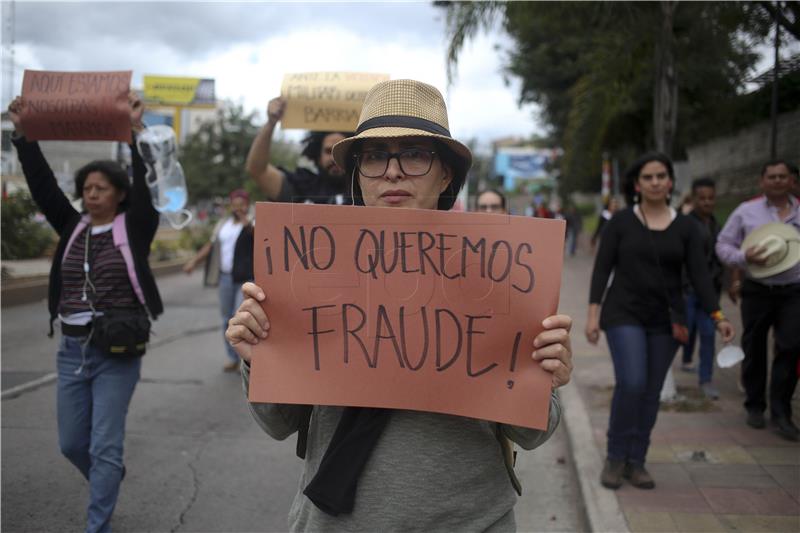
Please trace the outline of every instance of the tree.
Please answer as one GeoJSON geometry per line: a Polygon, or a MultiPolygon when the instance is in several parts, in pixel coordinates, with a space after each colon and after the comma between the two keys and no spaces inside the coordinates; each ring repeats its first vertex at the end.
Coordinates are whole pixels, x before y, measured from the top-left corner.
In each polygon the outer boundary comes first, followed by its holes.
{"type": "MultiPolygon", "coordinates": [[[[244,170],[247,154],[258,129],[254,122],[254,113],[246,114],[241,105],[228,104],[218,111],[216,119],[206,123],[181,146],[180,160],[185,172],[190,202],[218,197],[225,197],[234,189],[245,188],[258,197],[260,193],[253,182],[246,175],[244,170]]],[[[293,167],[298,157],[298,152],[294,144],[276,138],[272,144],[271,156],[273,164],[293,167]]]]}
{"type": "Polygon", "coordinates": [[[2,238],[0,242],[0,257],[4,260],[27,259],[40,257],[53,242],[56,235],[46,223],[35,221],[34,216],[38,211],[38,207],[30,196],[26,193],[19,192],[2,199],[1,217],[0,226],[2,233],[2,238]]]}
{"type": "Polygon", "coordinates": [[[726,102],[736,98],[758,56],[752,52],[753,44],[764,40],[768,27],[764,10],[743,2],[656,2],[508,2],[469,3],[441,2],[436,4],[447,10],[447,24],[450,41],[448,59],[453,67],[464,41],[499,18],[515,46],[506,52],[505,73],[521,80],[520,102],[538,103],[553,141],[565,150],[562,166],[562,191],[592,190],[598,187],[602,151],[627,162],[635,155],[656,147],[680,158],[686,146],[700,139],[699,133],[713,130],[715,122],[729,120],[721,114],[726,102]]]}

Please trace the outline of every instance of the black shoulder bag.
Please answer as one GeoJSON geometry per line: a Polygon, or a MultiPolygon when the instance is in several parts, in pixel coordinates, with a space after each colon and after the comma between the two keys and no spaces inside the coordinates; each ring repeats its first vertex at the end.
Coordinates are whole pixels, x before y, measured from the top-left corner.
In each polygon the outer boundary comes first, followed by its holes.
{"type": "Polygon", "coordinates": [[[670,317],[672,337],[681,344],[688,344],[689,336],[688,328],[685,323],[684,313],[675,308],[672,303],[663,273],[658,253],[644,212],[641,207],[637,210],[641,215],[656,262],[659,276],[661,283],[667,302],[670,317]]]}
{"type": "Polygon", "coordinates": [[[151,324],[144,307],[129,309],[110,309],[103,311],[103,314],[98,314],[94,307],[96,292],[90,277],[89,253],[91,225],[86,228],[85,250],[83,267],[85,275],[83,299],[88,300],[92,315],[91,329],[88,341],[92,345],[110,357],[140,357],[146,353],[146,346],[149,341],[151,324]],[[91,289],[91,296],[87,296],[86,290],[87,286],[91,289]]]}

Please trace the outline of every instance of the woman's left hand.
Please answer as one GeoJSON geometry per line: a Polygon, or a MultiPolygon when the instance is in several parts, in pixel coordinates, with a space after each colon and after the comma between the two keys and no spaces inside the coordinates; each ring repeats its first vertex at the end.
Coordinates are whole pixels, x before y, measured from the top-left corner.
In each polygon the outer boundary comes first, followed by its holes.
{"type": "Polygon", "coordinates": [[[129,111],[131,126],[133,130],[137,133],[143,129],[144,129],[142,119],[145,107],[139,96],[134,91],[130,91],[128,97],[129,111]]]}
{"type": "Polygon", "coordinates": [[[735,329],[731,323],[731,322],[726,319],[723,319],[716,323],[716,327],[717,331],[721,334],[723,342],[727,343],[733,340],[735,336],[735,329]]]}
{"type": "Polygon", "coordinates": [[[572,324],[572,318],[567,315],[553,315],[544,319],[542,324],[545,329],[534,339],[534,350],[532,356],[534,360],[539,362],[542,368],[552,374],[552,383],[554,389],[567,384],[570,380],[573,367],[570,336],[570,332],[572,324]]]}

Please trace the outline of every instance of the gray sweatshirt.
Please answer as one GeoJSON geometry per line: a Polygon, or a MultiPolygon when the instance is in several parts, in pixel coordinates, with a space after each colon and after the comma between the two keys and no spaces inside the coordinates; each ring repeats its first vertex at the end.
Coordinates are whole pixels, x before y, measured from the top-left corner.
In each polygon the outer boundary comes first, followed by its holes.
{"type": "MultiPolygon", "coordinates": [[[[333,517],[319,510],[302,492],[316,472],[343,412],[343,407],[315,406],[309,426],[305,466],[289,515],[290,531],[494,531],[516,531],[513,509],[517,496],[509,480],[499,443],[495,435],[496,423],[456,416],[405,410],[394,410],[389,422],[372,453],[359,480],[352,514],[333,517]]],[[[282,440],[297,432],[300,415],[297,406],[288,404],[249,403],[250,411],[263,430],[275,439],[282,440]]],[[[524,449],[533,449],[546,441],[558,426],[561,410],[557,395],[553,394],[550,401],[550,413],[547,431],[503,425],[503,432],[524,449]]],[[[242,364],[245,394],[249,387],[249,369],[242,364]]]]}

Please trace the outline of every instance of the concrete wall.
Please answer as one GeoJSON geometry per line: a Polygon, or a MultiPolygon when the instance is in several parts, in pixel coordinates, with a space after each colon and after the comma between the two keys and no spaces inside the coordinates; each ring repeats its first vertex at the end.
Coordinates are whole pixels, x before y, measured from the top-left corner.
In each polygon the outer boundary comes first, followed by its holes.
{"type": "MultiPolygon", "coordinates": [[[[743,196],[758,192],[757,180],[762,166],[770,157],[771,121],[764,121],[746,129],[690,147],[687,151],[691,179],[707,177],[716,179],[718,194],[722,195],[743,196]]],[[[778,130],[777,157],[797,163],[800,159],[800,110],[779,115],[778,130]]]]}

